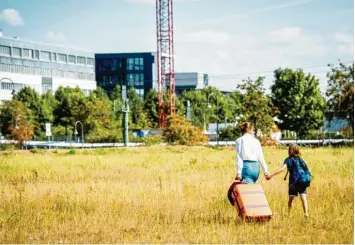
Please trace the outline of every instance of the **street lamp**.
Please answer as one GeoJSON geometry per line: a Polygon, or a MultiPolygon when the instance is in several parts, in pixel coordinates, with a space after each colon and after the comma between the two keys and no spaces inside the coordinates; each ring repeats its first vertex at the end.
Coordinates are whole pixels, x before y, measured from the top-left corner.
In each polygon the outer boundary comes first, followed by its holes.
{"type": "Polygon", "coordinates": [[[74,132],[75,136],[75,142],[76,140],[76,136],[78,133],[76,128],[78,123],[82,124],[81,125],[81,132],[82,136],[81,134],[82,138],[82,147],[83,149],[84,139],[84,134],[83,125],[81,121],[76,121],[75,126],[75,134],[74,132]]]}
{"type": "Polygon", "coordinates": [[[11,82],[13,89],[11,93],[13,96],[16,92],[15,89],[15,85],[12,79],[5,77],[1,79],[0,80],[1,83],[3,80],[7,80],[11,81],[11,82]]]}
{"type": "Polygon", "coordinates": [[[227,116],[225,119],[225,127],[226,129],[226,125],[228,118],[227,116]]]}

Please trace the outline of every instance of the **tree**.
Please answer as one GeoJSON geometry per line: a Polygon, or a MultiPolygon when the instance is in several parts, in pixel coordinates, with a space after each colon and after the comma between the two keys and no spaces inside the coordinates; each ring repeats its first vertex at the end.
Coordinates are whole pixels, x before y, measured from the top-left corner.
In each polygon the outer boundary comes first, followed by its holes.
{"type": "Polygon", "coordinates": [[[330,65],[331,71],[327,74],[328,80],[328,85],[326,94],[328,98],[327,102],[330,110],[332,110],[335,112],[343,112],[347,114],[347,118],[351,127],[354,133],[354,62],[352,65],[348,66],[342,63],[341,62],[338,66],[330,65]]]}
{"type": "Polygon", "coordinates": [[[220,134],[220,139],[223,140],[229,140],[233,141],[240,137],[242,134],[239,126],[228,126],[228,127],[221,129],[220,134]]]}
{"type": "Polygon", "coordinates": [[[151,89],[145,94],[144,101],[144,110],[152,127],[155,128],[159,127],[158,126],[158,114],[157,110],[158,100],[158,94],[156,90],[151,89]]]}
{"type": "Polygon", "coordinates": [[[41,101],[41,106],[39,118],[39,124],[41,128],[41,132],[45,132],[45,123],[53,123],[54,121],[54,109],[56,108],[57,102],[54,96],[49,92],[47,92],[41,96],[41,98],[40,103],[41,101]]]}
{"type": "Polygon", "coordinates": [[[54,111],[54,123],[57,125],[61,125],[65,128],[65,132],[68,136],[68,128],[69,130],[73,129],[74,125],[76,121],[81,121],[84,125],[85,132],[88,129],[86,124],[84,123],[89,113],[89,109],[87,105],[88,100],[84,95],[80,88],[76,87],[77,88],[63,87],[59,87],[55,93],[55,97],[58,102],[54,111]]]}
{"type": "Polygon", "coordinates": [[[282,121],[279,125],[280,128],[295,131],[299,137],[304,137],[312,130],[318,130],[323,125],[324,111],[326,107],[325,102],[321,94],[319,87],[319,80],[310,74],[306,75],[304,74],[303,70],[299,69],[295,71],[288,69],[278,69],[274,71],[275,81],[271,88],[271,97],[274,104],[278,109],[280,113],[278,118],[282,121]]]}
{"type": "Polygon", "coordinates": [[[265,96],[263,85],[264,77],[259,77],[254,81],[249,78],[248,80],[243,80],[243,83],[237,86],[237,87],[242,95],[242,102],[241,100],[243,106],[240,110],[241,116],[240,120],[251,122],[254,126],[256,133],[258,129],[264,134],[268,135],[271,133],[271,129],[274,123],[273,117],[276,113],[276,110],[273,105],[270,99],[265,96]]]}
{"type": "Polygon", "coordinates": [[[204,128],[204,124],[206,121],[206,114],[207,106],[206,99],[202,91],[190,90],[186,91],[184,91],[181,95],[180,100],[183,102],[190,101],[190,107],[191,121],[192,125],[197,126],[201,128],[204,128]]]}
{"type": "Polygon", "coordinates": [[[35,134],[40,135],[44,126],[45,125],[41,125],[41,123],[43,118],[42,107],[42,103],[41,98],[37,92],[32,88],[28,87],[25,87],[18,92],[18,93],[13,96],[13,100],[21,101],[22,102],[24,107],[31,111],[29,115],[27,117],[32,119],[35,134]]]}
{"type": "Polygon", "coordinates": [[[18,141],[19,145],[23,145],[23,142],[32,138],[34,134],[34,123],[32,119],[32,112],[23,102],[16,99],[14,99],[6,103],[6,110],[7,110],[6,114],[10,115],[9,119],[10,119],[7,123],[8,126],[7,131],[9,134],[5,135],[9,138],[14,139],[18,141]]]}
{"type": "MultiPolygon", "coordinates": [[[[128,92],[129,111],[129,115],[130,121],[129,119],[130,127],[133,128],[138,128],[143,124],[145,124],[145,122],[140,121],[142,114],[143,116],[144,107],[144,103],[140,96],[138,94],[133,87],[131,87],[128,92]]],[[[146,118],[143,119],[146,120],[146,118]]]]}

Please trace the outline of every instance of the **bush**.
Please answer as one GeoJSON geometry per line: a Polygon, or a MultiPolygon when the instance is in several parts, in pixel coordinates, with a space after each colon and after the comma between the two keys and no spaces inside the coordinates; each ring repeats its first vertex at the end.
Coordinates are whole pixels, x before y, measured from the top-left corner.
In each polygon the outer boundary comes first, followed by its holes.
{"type": "Polygon", "coordinates": [[[163,138],[161,136],[157,135],[150,135],[143,138],[143,144],[147,146],[150,146],[159,144],[163,143],[163,138]]]}
{"type": "Polygon", "coordinates": [[[30,149],[30,152],[34,154],[41,154],[45,153],[45,150],[36,148],[35,146],[34,148],[30,149]]]}
{"type": "Polygon", "coordinates": [[[11,151],[19,149],[18,145],[14,144],[9,144],[3,143],[5,144],[0,144],[0,150],[3,151],[9,150],[11,151]]]}
{"type": "Polygon", "coordinates": [[[178,115],[168,116],[166,128],[164,129],[163,134],[165,141],[171,144],[184,145],[201,145],[208,142],[208,138],[204,135],[202,129],[194,126],[183,117],[178,115]]]}
{"type": "Polygon", "coordinates": [[[74,148],[70,148],[67,153],[67,155],[76,155],[76,150],[74,148]]]}
{"type": "Polygon", "coordinates": [[[110,129],[100,128],[96,128],[90,132],[85,138],[85,141],[88,143],[110,143],[121,142],[122,140],[122,129],[110,129]]]}

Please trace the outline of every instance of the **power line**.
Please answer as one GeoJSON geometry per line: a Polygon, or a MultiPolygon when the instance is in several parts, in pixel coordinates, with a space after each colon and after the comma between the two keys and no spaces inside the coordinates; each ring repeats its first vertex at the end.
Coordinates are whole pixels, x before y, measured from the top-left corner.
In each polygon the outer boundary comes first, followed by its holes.
{"type": "MultiPolygon", "coordinates": [[[[229,80],[241,78],[245,78],[253,76],[270,77],[274,76],[275,69],[271,70],[270,68],[270,70],[266,70],[258,72],[246,73],[225,74],[221,75],[214,75],[206,74],[208,75],[208,79],[212,79],[212,80],[217,78],[219,80],[229,80]]],[[[303,70],[315,68],[329,68],[329,66],[327,65],[312,65],[314,66],[310,66],[295,68],[289,68],[292,69],[301,69],[303,70]]],[[[306,75],[309,74],[313,75],[318,74],[322,74],[326,75],[331,70],[323,71],[325,70],[321,71],[313,71],[305,72],[306,75]]],[[[187,78],[182,78],[176,79],[175,77],[175,81],[184,81],[188,80],[195,79],[195,77],[185,77],[187,78]]],[[[144,78],[144,83],[147,82],[157,82],[157,79],[151,79],[153,80],[145,79],[144,78]]],[[[353,62],[353,61],[349,61],[345,62],[341,62],[346,65],[354,63],[353,62]]],[[[180,72],[183,73],[185,72],[180,72]]]]}

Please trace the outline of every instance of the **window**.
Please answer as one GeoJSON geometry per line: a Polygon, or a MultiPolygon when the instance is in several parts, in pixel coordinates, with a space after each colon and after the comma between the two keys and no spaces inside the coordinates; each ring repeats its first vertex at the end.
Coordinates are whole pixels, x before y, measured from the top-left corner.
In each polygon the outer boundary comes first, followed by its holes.
{"type": "Polygon", "coordinates": [[[39,50],[35,50],[34,55],[34,59],[39,59],[39,50]]]}
{"type": "Polygon", "coordinates": [[[75,56],[71,55],[68,55],[68,63],[75,63],[75,56]]]}
{"type": "Polygon", "coordinates": [[[43,94],[48,92],[52,93],[52,78],[48,77],[42,77],[42,92],[43,94]]]}
{"type": "Polygon", "coordinates": [[[127,83],[128,87],[134,86],[134,74],[128,74],[127,77],[127,83]]]}
{"type": "Polygon", "coordinates": [[[92,66],[94,66],[94,59],[92,58],[87,58],[87,65],[92,66]]]}
{"type": "Polygon", "coordinates": [[[43,72],[42,75],[46,77],[51,77],[52,76],[51,69],[45,68],[43,68],[43,72]]]}
{"type": "Polygon", "coordinates": [[[139,86],[140,82],[140,78],[139,74],[135,74],[135,83],[134,84],[135,86],[139,86]]]}
{"type": "Polygon", "coordinates": [[[23,87],[24,89],[24,84],[17,83],[5,82],[1,82],[1,89],[4,90],[13,90],[17,91],[22,89],[23,87]]]}
{"type": "Polygon", "coordinates": [[[51,56],[50,52],[41,51],[41,60],[50,61],[50,54],[51,56]]]}
{"type": "Polygon", "coordinates": [[[28,58],[33,58],[33,50],[29,49],[23,49],[22,54],[23,57],[28,58]]]}
{"type": "Polygon", "coordinates": [[[56,61],[57,60],[56,53],[52,53],[52,57],[51,55],[52,61],[56,61]]]}
{"type": "Polygon", "coordinates": [[[1,89],[4,90],[14,90],[14,84],[9,82],[1,82],[1,89]]]}
{"type": "Polygon", "coordinates": [[[143,86],[144,84],[144,74],[142,73],[140,74],[138,75],[140,75],[140,79],[138,80],[140,80],[140,84],[139,85],[143,86]]]}
{"type": "Polygon", "coordinates": [[[15,47],[13,47],[13,56],[17,56],[20,57],[21,55],[21,48],[15,47]]]}
{"type": "Polygon", "coordinates": [[[11,48],[7,46],[0,46],[0,54],[9,55],[11,55],[11,48]]]}
{"type": "Polygon", "coordinates": [[[80,64],[85,65],[85,57],[79,57],[78,55],[77,59],[77,63],[80,64]]]}
{"type": "Polygon", "coordinates": [[[143,58],[139,58],[139,65],[143,66],[143,58]]]}
{"type": "Polygon", "coordinates": [[[63,54],[57,54],[57,57],[59,62],[63,62],[66,63],[67,61],[67,55],[63,54]]]}
{"type": "Polygon", "coordinates": [[[120,69],[118,68],[121,68],[121,60],[116,60],[118,59],[114,60],[113,61],[112,71],[116,71],[120,69]]]}
{"type": "Polygon", "coordinates": [[[128,58],[127,61],[127,70],[133,70],[134,64],[134,58],[128,58]]]}

